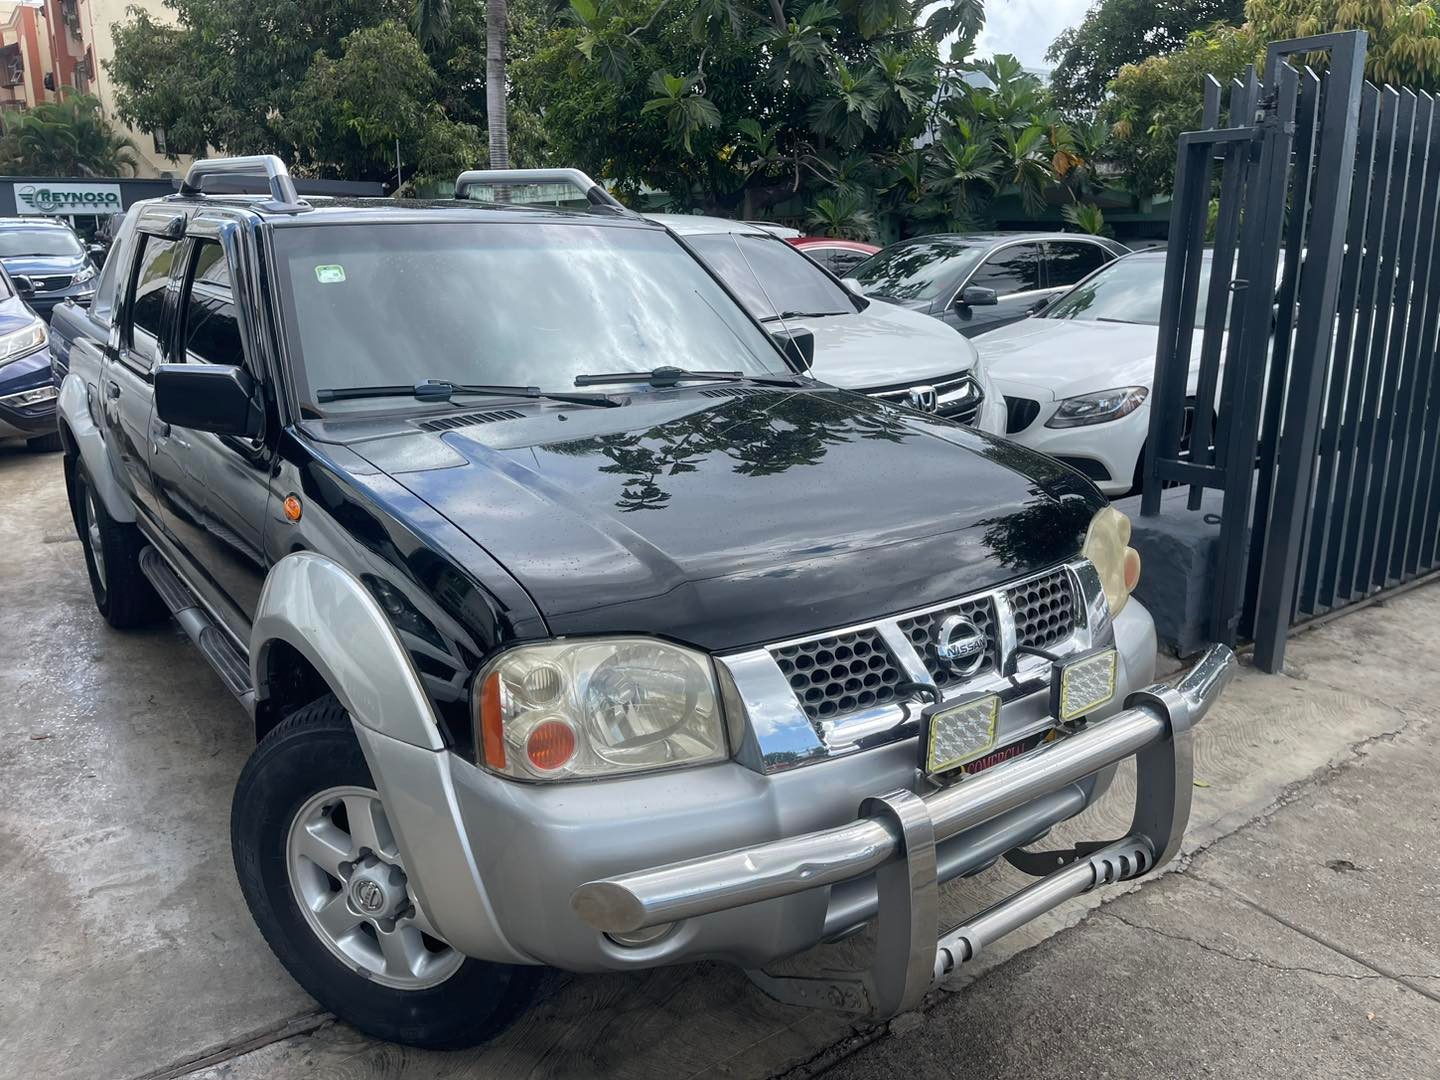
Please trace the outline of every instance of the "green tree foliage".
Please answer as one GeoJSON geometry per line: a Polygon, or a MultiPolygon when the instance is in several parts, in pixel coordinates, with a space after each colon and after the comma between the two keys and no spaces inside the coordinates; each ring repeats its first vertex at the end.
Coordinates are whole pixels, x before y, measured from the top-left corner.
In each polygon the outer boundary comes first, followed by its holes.
{"type": "Polygon", "coordinates": [[[1046,60],[1055,65],[1051,74],[1051,88],[1056,106],[1068,115],[1092,113],[1101,105],[1108,84],[1124,66],[1173,51],[1184,45],[1190,33],[1207,28],[1216,23],[1236,25],[1243,21],[1244,0],[1099,0],[1090,7],[1082,23],[1063,31],[1049,47],[1046,60]]]}
{"type": "MultiPolygon", "coordinates": [[[[1440,17],[1432,0],[1401,2],[1394,0],[1250,0],[1246,8],[1250,26],[1259,42],[1322,34],[1340,30],[1362,29],[1368,32],[1367,77],[1378,83],[1429,91],[1440,89],[1440,17]]],[[[1310,58],[1316,65],[1323,59],[1319,56],[1310,58]]]]}
{"type": "Polygon", "coordinates": [[[1223,84],[1241,75],[1262,49],[1249,29],[1220,26],[1210,31],[1194,33],[1180,50],[1124,67],[1110,85],[1110,92],[1101,109],[1101,115],[1110,126],[1111,138],[1107,155],[1134,194],[1143,197],[1170,192],[1173,182],[1179,133],[1200,127],[1203,104],[1203,79],[1212,74],[1223,84]]]}
{"type": "Polygon", "coordinates": [[[994,196],[1013,192],[1038,209],[1057,184],[1085,182],[1089,161],[1053,108],[1046,86],[1007,56],[980,65],[963,61],[983,20],[983,7],[973,0],[954,0],[939,7],[888,0],[571,0],[561,24],[550,31],[534,54],[516,64],[515,90],[544,121],[554,160],[580,165],[633,193],[646,186],[671,191],[687,206],[751,217],[799,201],[813,226],[841,235],[863,235],[883,219],[907,232],[947,228],[982,219],[994,196]],[[960,38],[948,62],[940,59],[941,40],[953,32],[960,38]]]}
{"type": "Polygon", "coordinates": [[[114,176],[135,172],[137,161],[134,145],[128,138],[117,133],[102,116],[98,99],[86,94],[66,93],[61,101],[40,103],[26,112],[0,114],[0,162],[8,173],[20,175],[61,176],[114,176]]]}
{"type": "MultiPolygon", "coordinates": [[[[174,153],[277,153],[310,174],[360,179],[389,179],[395,172],[395,138],[399,138],[407,176],[443,180],[458,168],[484,164],[486,19],[484,0],[168,0],[176,22],[164,23],[137,7],[114,30],[116,52],[107,67],[117,86],[120,113],[127,122],[145,131],[163,128],[174,153]]],[[[548,13],[543,0],[532,0],[510,16],[526,35],[548,13]]],[[[532,117],[518,123],[520,153],[529,155],[538,142],[532,117]]]]}

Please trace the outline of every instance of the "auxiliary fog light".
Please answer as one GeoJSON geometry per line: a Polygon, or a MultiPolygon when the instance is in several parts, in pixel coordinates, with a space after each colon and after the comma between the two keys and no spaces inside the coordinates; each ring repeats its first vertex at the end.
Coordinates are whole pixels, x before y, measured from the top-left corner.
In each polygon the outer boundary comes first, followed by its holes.
{"type": "Polygon", "coordinates": [[[934,713],[926,718],[920,744],[924,749],[923,769],[927,775],[934,775],[959,767],[989,751],[996,741],[1000,699],[997,694],[986,694],[934,713]]]}
{"type": "Polygon", "coordinates": [[[1051,696],[1051,713],[1060,721],[1071,721],[1089,713],[1111,701],[1116,693],[1118,654],[1114,648],[1106,648],[1056,663],[1052,673],[1051,696]]]}

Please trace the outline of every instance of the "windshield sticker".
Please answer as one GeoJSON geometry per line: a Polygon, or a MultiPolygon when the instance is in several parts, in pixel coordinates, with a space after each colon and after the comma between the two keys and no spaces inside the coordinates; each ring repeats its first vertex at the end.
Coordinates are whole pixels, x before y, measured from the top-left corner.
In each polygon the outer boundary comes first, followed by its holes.
{"type": "Polygon", "coordinates": [[[318,282],[325,284],[345,282],[346,278],[344,268],[337,264],[324,264],[315,266],[315,274],[318,282]]]}

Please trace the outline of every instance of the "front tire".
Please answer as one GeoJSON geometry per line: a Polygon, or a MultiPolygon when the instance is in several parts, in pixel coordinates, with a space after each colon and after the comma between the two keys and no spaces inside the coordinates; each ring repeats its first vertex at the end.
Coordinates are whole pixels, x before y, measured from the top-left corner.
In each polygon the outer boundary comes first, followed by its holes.
{"type": "Polygon", "coordinates": [[[533,996],[541,969],[491,963],[461,955],[441,938],[418,906],[380,798],[347,713],[332,695],[299,709],[267,735],[245,766],[234,794],[231,824],[232,849],[237,875],[251,913],[271,949],[296,982],[335,1015],[376,1038],[432,1049],[459,1049],[491,1040],[525,1010],[533,996]]]}

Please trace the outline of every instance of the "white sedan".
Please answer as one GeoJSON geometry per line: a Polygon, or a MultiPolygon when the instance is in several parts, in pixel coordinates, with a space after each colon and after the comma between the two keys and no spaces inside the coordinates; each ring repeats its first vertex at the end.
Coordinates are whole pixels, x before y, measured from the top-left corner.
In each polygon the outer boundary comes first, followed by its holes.
{"type": "MultiPolygon", "coordinates": [[[[1150,419],[1149,397],[1154,377],[1165,254],[1161,251],[1129,254],[1094,273],[1037,315],[974,339],[989,374],[1005,400],[1007,412],[1006,434],[1012,440],[1054,456],[1084,473],[1107,495],[1122,495],[1136,488],[1150,419]]],[[[1203,267],[1187,395],[1195,393],[1210,263],[1207,252],[1203,267]]]]}
{"type": "Polygon", "coordinates": [[[646,216],[662,224],[688,244],[761,322],[778,327],[798,327],[813,331],[815,342],[813,376],[833,385],[898,402],[999,435],[1004,430],[1005,410],[999,395],[978,357],[975,344],[951,327],[926,315],[860,296],[767,229],[739,221],[704,216],[657,214],[646,216]]]}

